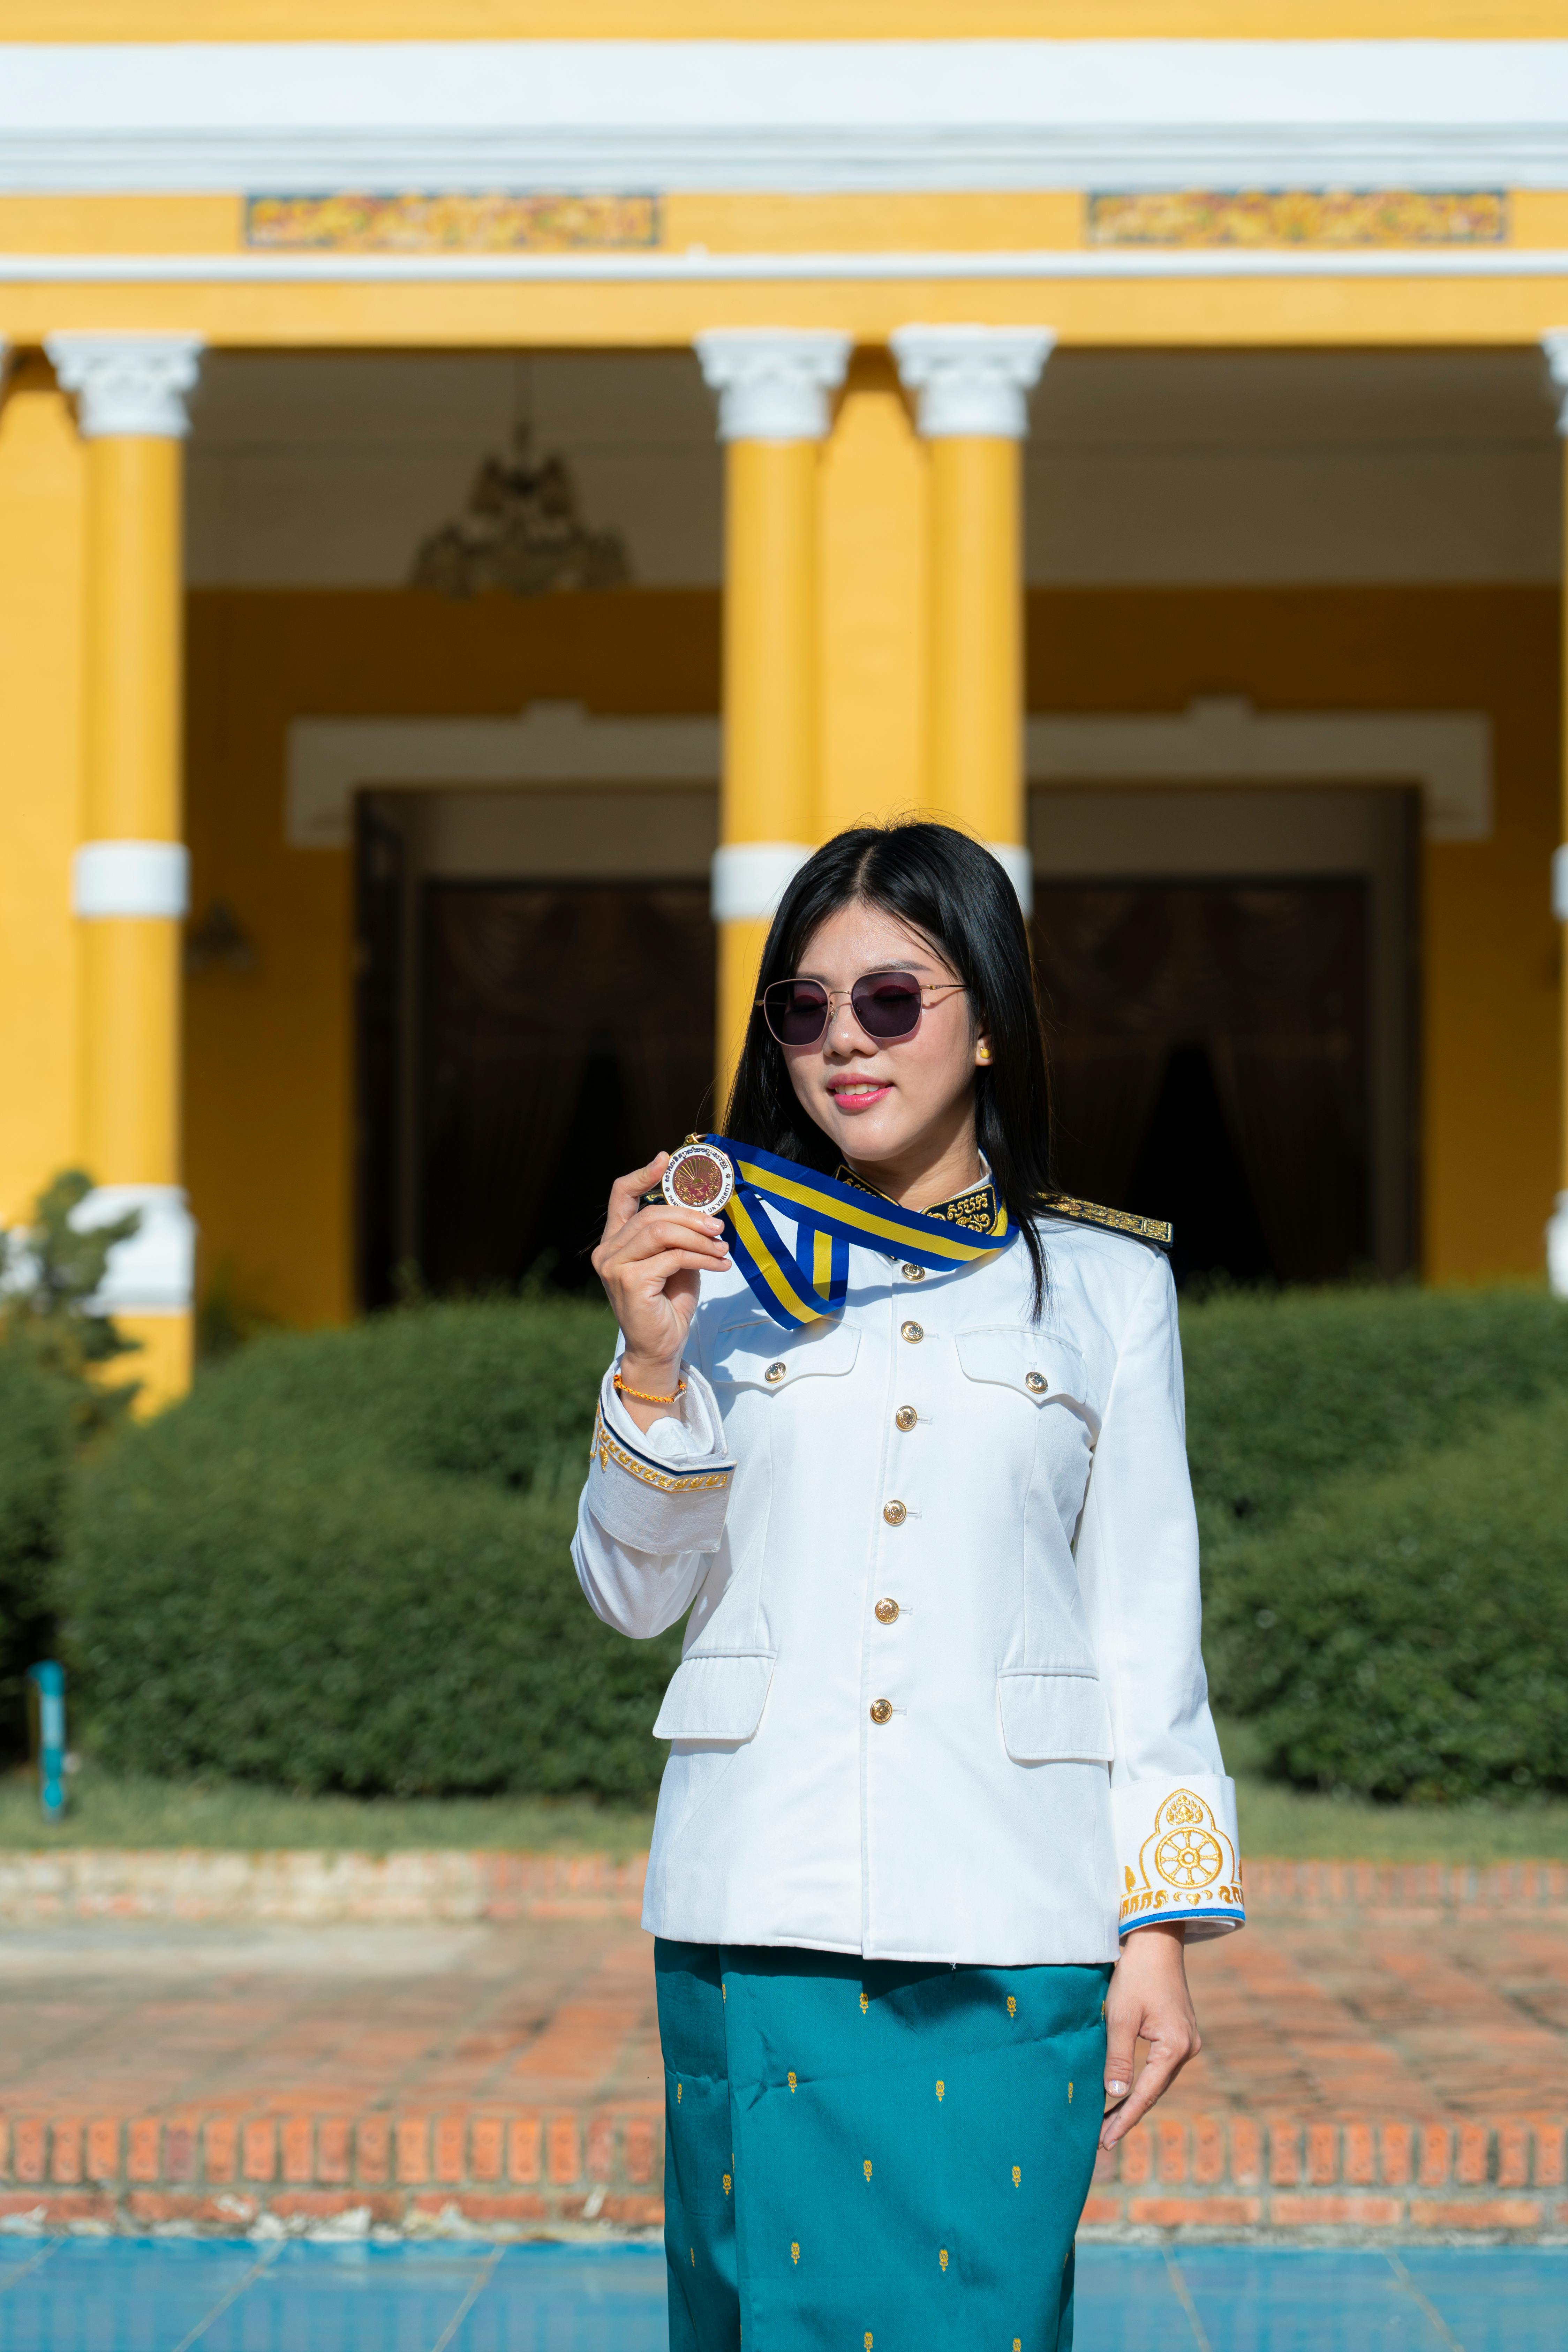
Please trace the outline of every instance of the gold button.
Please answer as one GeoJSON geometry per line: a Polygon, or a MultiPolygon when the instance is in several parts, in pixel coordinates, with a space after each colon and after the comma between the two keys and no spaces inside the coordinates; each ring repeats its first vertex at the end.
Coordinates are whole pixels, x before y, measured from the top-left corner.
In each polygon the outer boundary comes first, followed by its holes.
{"type": "Polygon", "coordinates": [[[879,1698],[871,1705],[869,1710],[871,1720],[878,1725],[885,1725],[892,1717],[893,1710],[892,1704],[884,1698],[879,1698]]]}
{"type": "Polygon", "coordinates": [[[1047,1384],[1046,1378],[1039,1371],[1032,1370],[1025,1374],[1025,1384],[1032,1392],[1040,1393],[1046,1391],[1047,1384]]]}
{"type": "Polygon", "coordinates": [[[898,1619],[900,1612],[899,1603],[891,1598],[884,1598],[876,1603],[874,1612],[879,1622],[885,1625],[890,1625],[898,1619]]]}
{"type": "Polygon", "coordinates": [[[785,1377],[787,1367],[784,1360],[776,1360],[767,1367],[764,1377],[769,1384],[775,1384],[785,1377]]]}
{"type": "Polygon", "coordinates": [[[912,1320],[906,1320],[900,1327],[900,1336],[906,1342],[917,1343],[923,1339],[924,1334],[922,1327],[917,1322],[912,1320]]]}
{"type": "Polygon", "coordinates": [[[918,1415],[916,1409],[911,1406],[906,1405],[898,1409],[895,1417],[896,1426],[901,1431],[907,1432],[917,1424],[918,1415]]]}
{"type": "Polygon", "coordinates": [[[900,1266],[900,1272],[903,1277],[912,1283],[921,1282],[925,1278],[926,1271],[923,1267],[910,1264],[905,1264],[900,1266]]]}
{"type": "Polygon", "coordinates": [[[884,1507],[883,1513],[884,1519],[890,1525],[897,1526],[902,1523],[907,1516],[906,1507],[900,1500],[891,1500],[884,1507]]]}

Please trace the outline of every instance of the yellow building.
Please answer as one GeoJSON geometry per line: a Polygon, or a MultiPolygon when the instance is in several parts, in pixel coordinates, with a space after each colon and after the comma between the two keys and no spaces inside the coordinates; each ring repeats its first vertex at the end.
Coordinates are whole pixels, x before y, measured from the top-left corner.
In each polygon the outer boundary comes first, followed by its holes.
{"type": "Polygon", "coordinates": [[[1178,1218],[1192,1262],[1309,1278],[1366,1265],[1447,1281],[1541,1268],[1568,1291],[1563,1085],[1559,392],[1568,385],[1568,5],[1534,0],[0,0],[0,1220],[70,1163],[144,1217],[110,1286],[163,1393],[186,1379],[195,1299],[298,1322],[336,1319],[390,1296],[406,1263],[437,1284],[519,1275],[554,1232],[571,1279],[611,1167],[677,1139],[740,1034],[768,908],[809,844],[861,815],[938,812],[997,846],[1033,915],[1054,1027],[1061,1175],[1069,1187],[1178,1218]]]}

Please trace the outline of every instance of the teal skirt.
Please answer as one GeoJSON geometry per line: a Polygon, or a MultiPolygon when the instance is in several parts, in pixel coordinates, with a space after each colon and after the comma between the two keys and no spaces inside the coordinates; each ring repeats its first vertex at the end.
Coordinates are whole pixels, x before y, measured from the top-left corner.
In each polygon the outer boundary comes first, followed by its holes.
{"type": "Polygon", "coordinates": [[[1090,2181],[1102,2112],[1107,1966],[957,1967],[879,1962],[805,1949],[707,1946],[657,1940],[655,1965],[667,2094],[666,2217],[670,2352],[1071,2352],[1074,2235],[1090,2181]]]}

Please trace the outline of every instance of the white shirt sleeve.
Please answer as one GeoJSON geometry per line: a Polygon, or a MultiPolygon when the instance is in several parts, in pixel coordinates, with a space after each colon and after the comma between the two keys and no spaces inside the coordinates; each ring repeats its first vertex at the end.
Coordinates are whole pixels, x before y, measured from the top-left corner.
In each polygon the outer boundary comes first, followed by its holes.
{"type": "Polygon", "coordinates": [[[1129,1313],[1095,1455],[1077,1547],[1079,1578],[1112,1725],[1111,1794],[1121,1933],[1156,1922],[1184,1921],[1189,1939],[1226,1932],[1244,1923],[1234,1783],[1226,1778],[1212,1718],[1202,1657],[1197,1527],[1185,1451],[1183,1377],[1174,1286],[1164,1254],[1151,1252],[1152,1264],[1129,1313]]]}
{"type": "Polygon", "coordinates": [[[603,1621],[632,1637],[650,1638],[680,1619],[696,1596],[721,1540],[735,1464],[724,1448],[721,1417],[710,1386],[690,1365],[683,1368],[687,1384],[681,1416],[662,1416],[645,1433],[631,1418],[614,1386],[614,1364],[602,1382],[587,1477],[572,1548],[574,1567],[587,1601],[603,1621]]]}

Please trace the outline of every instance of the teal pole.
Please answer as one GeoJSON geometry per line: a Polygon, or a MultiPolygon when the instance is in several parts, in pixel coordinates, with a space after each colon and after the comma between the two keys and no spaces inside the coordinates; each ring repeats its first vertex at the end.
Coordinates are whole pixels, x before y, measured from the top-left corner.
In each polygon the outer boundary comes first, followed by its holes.
{"type": "Polygon", "coordinates": [[[47,1822],[58,1822],[66,1810],[65,1770],[66,1743],[65,1673],[58,1662],[44,1662],[29,1670],[28,1680],[35,1687],[37,1706],[38,1784],[41,1811],[47,1822]]]}

